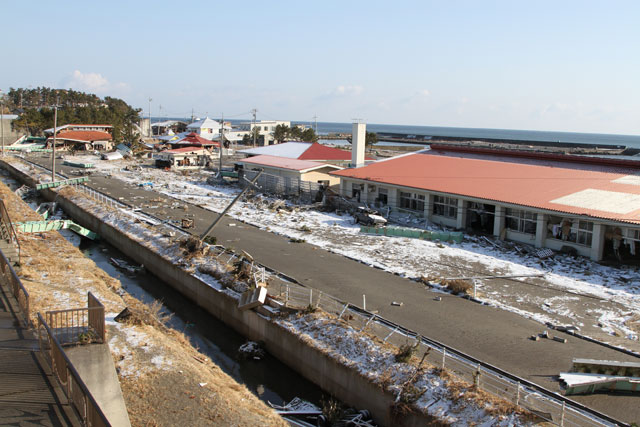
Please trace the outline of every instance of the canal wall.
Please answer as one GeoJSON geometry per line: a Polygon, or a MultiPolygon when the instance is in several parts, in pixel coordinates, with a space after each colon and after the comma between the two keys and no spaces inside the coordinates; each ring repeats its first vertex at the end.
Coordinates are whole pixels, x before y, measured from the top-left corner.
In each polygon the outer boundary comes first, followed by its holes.
{"type": "MultiPolygon", "coordinates": [[[[372,383],[354,369],[345,366],[318,349],[310,346],[301,340],[298,336],[265,317],[251,310],[241,311],[237,309],[238,301],[231,296],[217,289],[213,288],[113,226],[105,223],[99,218],[51,189],[42,190],[40,194],[48,200],[59,202],[60,207],[77,223],[99,234],[102,238],[139,263],[144,265],[147,270],[248,339],[262,342],[269,353],[338,399],[354,407],[369,409],[376,424],[390,426],[420,426],[438,424],[437,420],[425,414],[411,414],[396,415],[391,411],[396,397],[382,390],[380,386],[372,383]]],[[[0,166],[7,170],[18,180],[32,187],[36,184],[35,180],[25,173],[4,162],[0,162],[0,166]]]]}

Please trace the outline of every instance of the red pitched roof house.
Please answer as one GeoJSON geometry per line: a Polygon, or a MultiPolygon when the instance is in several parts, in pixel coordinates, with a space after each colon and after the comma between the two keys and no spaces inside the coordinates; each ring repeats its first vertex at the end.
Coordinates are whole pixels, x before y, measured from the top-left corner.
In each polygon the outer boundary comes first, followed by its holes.
{"type": "MultiPolygon", "coordinates": [[[[88,150],[112,150],[113,146],[112,142],[113,138],[111,134],[107,132],[91,130],[92,131],[82,130],[72,130],[68,131],[59,131],[56,137],[56,146],[61,145],[65,147],[72,145],[79,149],[88,150]]],[[[47,144],[53,144],[53,135],[47,139],[47,144]]]]}
{"type": "Polygon", "coordinates": [[[577,252],[597,260],[610,256],[615,244],[616,235],[622,234],[628,258],[640,258],[640,247],[636,248],[640,243],[640,162],[483,149],[449,147],[432,145],[431,149],[376,162],[363,167],[332,172],[341,178],[341,193],[345,196],[407,212],[430,221],[461,229],[471,229],[522,242],[558,250],[565,246],[574,247],[577,252]]]}

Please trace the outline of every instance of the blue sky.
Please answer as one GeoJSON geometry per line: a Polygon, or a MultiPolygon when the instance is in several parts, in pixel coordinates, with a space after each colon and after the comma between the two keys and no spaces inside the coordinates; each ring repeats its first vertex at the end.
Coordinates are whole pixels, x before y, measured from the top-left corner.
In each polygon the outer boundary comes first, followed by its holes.
{"type": "Polygon", "coordinates": [[[122,98],[147,113],[150,96],[152,116],[190,116],[193,107],[196,115],[248,119],[251,108],[258,108],[258,119],[310,120],[348,122],[357,117],[372,123],[640,134],[640,1],[357,1],[275,2],[161,1],[62,2],[1,0],[4,60],[0,72],[0,89],[43,86],[74,89],[122,98]]]}

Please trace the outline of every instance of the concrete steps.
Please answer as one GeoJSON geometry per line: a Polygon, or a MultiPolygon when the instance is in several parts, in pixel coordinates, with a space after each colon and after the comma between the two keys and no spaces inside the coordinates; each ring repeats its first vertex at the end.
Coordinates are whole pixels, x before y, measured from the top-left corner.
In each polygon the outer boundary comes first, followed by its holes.
{"type": "Polygon", "coordinates": [[[16,247],[12,243],[5,240],[0,240],[0,251],[6,256],[10,263],[16,265],[19,261],[19,255],[16,247]]]}

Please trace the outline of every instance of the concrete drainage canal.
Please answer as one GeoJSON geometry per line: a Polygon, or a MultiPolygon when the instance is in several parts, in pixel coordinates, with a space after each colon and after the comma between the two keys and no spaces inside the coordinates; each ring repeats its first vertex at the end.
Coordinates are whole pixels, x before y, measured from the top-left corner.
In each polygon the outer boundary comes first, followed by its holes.
{"type": "MultiPolygon", "coordinates": [[[[272,404],[275,409],[293,410],[299,408],[313,412],[322,406],[324,401],[331,401],[318,386],[309,381],[269,354],[263,352],[258,360],[252,356],[243,355],[239,350],[248,342],[245,338],[215,318],[130,259],[116,248],[101,240],[94,241],[81,237],[70,230],[59,230],[61,234],[110,276],[119,280],[124,290],[144,303],[151,303],[157,300],[163,303],[162,311],[169,316],[167,326],[182,332],[189,338],[190,342],[224,371],[239,383],[244,385],[263,401],[272,404]]],[[[34,210],[42,203],[46,203],[31,191],[17,191],[34,210]]],[[[14,191],[22,186],[3,171],[0,174],[0,179],[14,191]]],[[[309,425],[302,421],[291,418],[291,423],[295,425],[309,425]]],[[[65,214],[59,209],[55,215],[65,214]]],[[[331,399],[333,405],[340,403],[331,399]]],[[[354,415],[358,417],[360,413],[353,411],[354,415]]]]}

